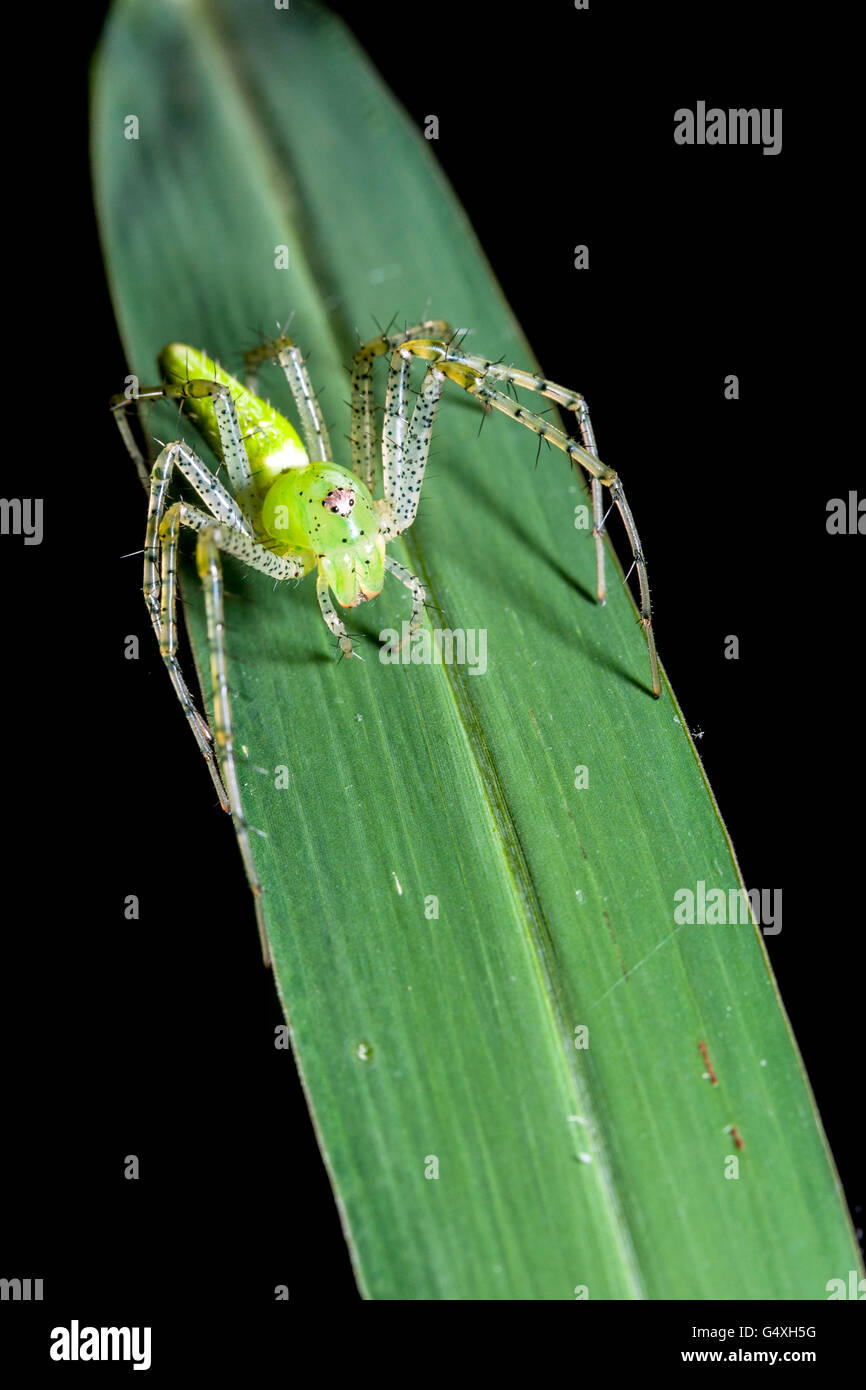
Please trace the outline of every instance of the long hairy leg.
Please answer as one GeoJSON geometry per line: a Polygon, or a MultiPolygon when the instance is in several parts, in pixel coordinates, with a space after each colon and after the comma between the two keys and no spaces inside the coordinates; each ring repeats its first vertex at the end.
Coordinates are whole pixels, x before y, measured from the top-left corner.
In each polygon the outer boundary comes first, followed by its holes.
{"type": "Polygon", "coordinates": [[[420,628],[426,596],[424,586],[414,573],[401,563],[387,554],[384,561],[386,570],[390,573],[408,589],[412,597],[412,609],[409,622],[409,638],[420,628]]]}
{"type": "Polygon", "coordinates": [[[322,617],[332,634],[337,638],[340,649],[343,656],[350,658],[354,656],[362,660],[354,651],[351,639],[331,600],[328,583],[320,569],[317,575],[316,591],[322,617]]]}
{"type": "Polygon", "coordinates": [[[265,966],[272,964],[262,904],[262,886],[254,864],[235,763],[233,726],[227,674],[222,572],[219,556],[221,529],[218,525],[205,525],[199,530],[196,555],[197,569],[203,585],[207,624],[214,717],[214,741],[247,878],[253,897],[263,959],[265,966]]]}
{"type": "Polygon", "coordinates": [[[176,560],[178,537],[182,526],[198,533],[197,566],[204,588],[209,645],[214,716],[213,749],[208,744],[204,751],[210,765],[217,760],[224,808],[232,814],[247,877],[253,895],[264,964],[271,964],[261,901],[262,889],[252,858],[248,825],[243,810],[235,759],[233,726],[227,680],[222,576],[219,551],[228,553],[279,581],[298,578],[308,571],[312,560],[305,552],[276,555],[241,532],[236,531],[197,508],[181,501],[174,504],[166,513],[161,526],[163,587],[161,595],[162,619],[161,651],[164,645],[174,659],[176,647],[176,560]]]}
{"type": "Polygon", "coordinates": [[[352,470],[373,492],[375,484],[375,441],[373,371],[375,359],[380,356],[393,354],[394,350],[409,340],[424,338],[446,343],[451,339],[452,330],[445,320],[429,320],[394,334],[385,333],[361,346],[353,356],[351,375],[351,434],[352,470]]]}
{"type": "Polygon", "coordinates": [[[176,605],[176,560],[179,527],[183,525],[199,532],[205,525],[217,525],[226,549],[251,566],[279,580],[300,577],[309,567],[309,559],[301,554],[277,555],[251,539],[248,525],[234,500],[187,445],[178,442],[165,447],[155,461],[151,472],[150,495],[144,552],[143,593],[163,658],[180,702],[207,765],[224,811],[231,809],[213,752],[211,731],[195,705],[177,660],[176,605]],[[216,514],[211,516],[181,502],[166,510],[167,497],[175,466],[186,477],[216,514]]]}
{"type": "MultiPolygon", "coordinates": [[[[481,402],[485,409],[495,409],[520,423],[568,455],[573,464],[579,464],[600,486],[608,488],[625,526],[633,556],[633,566],[637,571],[640,593],[639,619],[646,635],[651,671],[652,690],[655,698],[661,694],[660,672],[652,627],[652,611],[647,569],[636,525],[618,474],[555,425],[517,403],[508,395],[489,383],[491,372],[482,359],[474,359],[445,343],[436,344],[425,339],[403,343],[403,350],[431,363],[427,376],[435,368],[481,402]]],[[[564,397],[567,390],[546,382],[544,394],[553,397],[554,390],[564,397]]]]}
{"type": "Polygon", "coordinates": [[[176,569],[178,513],[174,511],[168,529],[163,530],[168,492],[176,465],[227,525],[246,525],[236,503],[186,445],[176,443],[167,446],[160,452],[151,469],[149,502],[144,551],[142,588],[146,604],[162,655],[177,695],[207,765],[223,810],[229,810],[228,800],[213,753],[211,731],[196,707],[177,660],[176,613],[176,569]]]}
{"type": "Polygon", "coordinates": [[[156,564],[152,564],[153,580],[145,580],[145,597],[159,644],[160,653],[188,722],[207,765],[222,808],[227,813],[230,807],[212,745],[212,737],[209,727],[196,709],[177,660],[177,561],[179,536],[181,527],[180,504],[174,504],[165,514],[159,528],[159,542],[160,554],[159,566],[160,584],[155,586],[156,564]]]}
{"type": "Polygon", "coordinates": [[[328,433],[320,406],[309,377],[303,356],[295,343],[287,337],[283,336],[271,342],[245,353],[246,384],[251,393],[257,394],[257,372],[259,364],[274,359],[283,370],[294,397],[308,454],[311,461],[334,461],[328,433]]]}
{"type": "Polygon", "coordinates": [[[126,413],[129,406],[162,399],[189,400],[211,399],[220,442],[222,458],[228,473],[234,497],[192,451],[188,450],[193,470],[187,477],[204,502],[222,519],[231,519],[231,524],[252,535],[253,529],[249,518],[257,506],[257,491],[230,389],[216,380],[193,378],[182,382],[167,382],[159,387],[139,389],[133,401],[121,396],[112,397],[111,408],[124,442],[140,473],[144,465],[141,453],[133,438],[126,413]]]}
{"type": "MultiPolygon", "coordinates": [[[[450,346],[449,360],[458,361],[481,372],[489,380],[537,392],[574,414],[579,436],[584,449],[597,460],[599,456],[588,407],[583,395],[536,374],[497,362],[491,362],[472,354],[464,353],[459,347],[450,346]]],[[[606,602],[605,557],[603,539],[603,522],[604,518],[602,484],[598,477],[590,477],[593,512],[593,534],[595,541],[597,573],[597,594],[600,604],[606,602]]]]}

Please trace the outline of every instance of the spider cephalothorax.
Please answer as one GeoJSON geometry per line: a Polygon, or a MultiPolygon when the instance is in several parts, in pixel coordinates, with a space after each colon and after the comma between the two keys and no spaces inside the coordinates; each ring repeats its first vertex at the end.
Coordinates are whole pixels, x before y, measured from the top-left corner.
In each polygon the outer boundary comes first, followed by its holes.
{"type": "MultiPolygon", "coordinates": [[[[271,541],[272,554],[303,556],[304,572],[318,563],[320,580],[326,584],[342,607],[351,608],[380,594],[384,581],[385,545],[375,504],[369,490],[347,470],[331,462],[311,462],[304,467],[288,468],[274,480],[262,502],[261,525],[271,541]]],[[[353,655],[350,639],[346,638],[345,655],[353,655]]]]}
{"type": "Polygon", "coordinates": [[[446,379],[472,394],[486,410],[497,409],[561,450],[591,478],[599,601],[605,598],[602,489],[606,487],[626,526],[640,588],[640,619],[647,637],[654,695],[660,692],[646,567],[634,521],[617,474],[599,461],[587,409],[581,395],[537,375],[465,352],[444,320],[433,320],[370,341],[354,354],[351,381],[351,471],[334,462],[324,421],[298,347],[284,336],[246,355],[246,387],[200,351],[172,343],[159,356],[164,386],[136,394],[138,399],[174,397],[224,464],[231,487],[223,484],[184,441],[167,444],[148,469],[128,426],[125,395],[112,401],[118,424],[150,496],[144,555],[144,594],[164,660],[225,809],[232,812],[256,905],[264,958],[269,959],[258,880],[252,858],[236,769],[225,652],[221,550],[278,580],[297,579],[317,568],[316,590],[322,615],[344,657],[358,655],[330,597],[349,609],[380,594],[386,571],[405,585],[413,598],[409,633],[420,627],[425,595],[419,579],[386,552],[386,545],[414,522],[428,457],[434,417],[446,379]],[[183,527],[197,532],[197,567],[204,586],[214,704],[213,734],[195,707],[177,660],[175,580],[179,539],[183,527]],[[255,391],[258,365],[273,358],[283,368],[294,397],[304,437],[255,391]],[[575,414],[580,442],[543,417],[524,408],[506,392],[517,387],[540,394],[575,414]],[[383,496],[375,499],[374,360],[383,355],[390,359],[381,447],[383,496]],[[207,508],[168,498],[176,467],[207,508]],[[418,360],[428,364],[410,416],[409,373],[418,360]]]}

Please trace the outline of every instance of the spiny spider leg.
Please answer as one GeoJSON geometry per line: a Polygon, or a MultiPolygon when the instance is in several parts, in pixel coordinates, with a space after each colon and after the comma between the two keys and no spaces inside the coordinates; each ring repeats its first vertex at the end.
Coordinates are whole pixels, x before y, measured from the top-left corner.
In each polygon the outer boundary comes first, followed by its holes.
{"type": "MultiPolygon", "coordinates": [[[[176,579],[173,546],[161,555],[161,527],[170,482],[175,463],[218,517],[230,525],[249,529],[234,500],[192,451],[180,444],[163,449],[147,475],[142,454],[135,441],[125,412],[131,401],[121,395],[112,401],[112,411],[122,437],[140,473],[145,472],[149,494],[148,520],[144,551],[143,592],[162,656],[174,688],[207,765],[222,808],[228,813],[229,804],[212,747],[212,732],[196,707],[177,660],[176,624],[174,620],[176,579]],[[168,589],[168,599],[160,592],[166,585],[168,589]],[[169,631],[164,625],[169,614],[169,631]]],[[[149,399],[165,394],[161,388],[145,392],[149,399]]]]}
{"type": "MultiPolygon", "coordinates": [[[[219,524],[215,532],[216,543],[220,550],[240,560],[251,568],[266,574],[277,582],[300,579],[308,572],[308,561],[302,552],[290,552],[280,555],[269,549],[267,545],[253,540],[247,535],[224,524],[219,524]]],[[[179,502],[181,523],[198,534],[207,527],[215,528],[215,518],[187,503],[179,502]]]]}
{"type": "MultiPolygon", "coordinates": [[[[579,463],[593,479],[609,489],[625,525],[638,575],[640,594],[640,621],[647,639],[653,693],[657,698],[661,693],[660,675],[652,625],[652,612],[647,570],[636,525],[617,473],[555,425],[513,401],[509,395],[486,383],[489,376],[528,387],[532,379],[528,373],[516,372],[471,356],[444,342],[421,338],[404,341],[399,351],[408,353],[430,363],[413,416],[413,424],[428,391],[426,409],[419,418],[417,460],[420,471],[408,480],[415,491],[414,498],[398,495],[394,530],[388,533],[383,523],[383,534],[398,534],[414,520],[430,435],[423,439],[426,426],[430,422],[442,387],[433,385],[431,379],[443,375],[477,398],[486,409],[494,408],[522,424],[566,453],[573,463],[579,463]],[[408,521],[404,511],[408,501],[408,521]]],[[[572,394],[566,388],[545,382],[544,394],[563,403],[572,394]]],[[[600,509],[594,498],[596,529],[601,532],[600,509]]]]}
{"type": "Polygon", "coordinates": [[[162,633],[163,616],[160,602],[163,565],[160,560],[160,548],[164,544],[163,525],[168,493],[174,468],[178,468],[213,510],[211,516],[183,503],[176,504],[181,523],[198,532],[205,526],[218,525],[223,548],[251,567],[280,580],[300,577],[306,572],[303,557],[292,553],[281,557],[251,538],[249,522],[240,514],[232,498],[187,445],[178,442],[165,447],[154,462],[144,552],[143,590],[163,656],[185,712],[208,764],[224,810],[229,809],[209,741],[211,737],[207,724],[195,708],[175,656],[176,647],[168,644],[162,633]]]}
{"type": "MultiPolygon", "coordinates": [[[[246,519],[256,507],[257,493],[234,402],[230,390],[217,381],[202,379],[192,379],[176,385],[169,385],[164,388],[166,394],[192,399],[210,398],[213,407],[221,445],[222,459],[228,473],[234,497],[243,519],[242,529],[252,535],[252,528],[246,519]]],[[[197,488],[197,490],[209,506],[211,501],[197,488]]]]}
{"type": "Polygon", "coordinates": [[[353,356],[351,379],[351,436],[352,469],[372,493],[375,485],[375,436],[373,380],[373,364],[377,356],[393,353],[394,349],[407,341],[428,336],[440,343],[451,341],[452,330],[445,320],[428,320],[396,334],[384,334],[361,346],[353,356]]]}
{"type": "MultiPolygon", "coordinates": [[[[220,562],[211,562],[209,551],[220,548],[278,580],[298,578],[305,572],[304,558],[293,553],[280,556],[254,541],[251,524],[233,497],[192,450],[180,441],[163,448],[152,466],[144,562],[144,593],[162,655],[177,694],[208,767],[223,809],[232,814],[245,868],[255,902],[258,927],[265,965],[270,960],[261,905],[262,889],[254,868],[235,766],[230,706],[225,671],[220,562]],[[215,719],[214,735],[195,707],[177,661],[177,550],[181,525],[198,532],[205,557],[198,568],[205,584],[215,719]],[[210,515],[179,501],[166,511],[168,492],[175,465],[214,514],[210,515]],[[214,570],[219,574],[219,602],[214,599],[214,570]]],[[[218,383],[199,380],[148,392],[147,396],[210,396],[232,482],[242,490],[253,487],[252,477],[231,394],[218,383]]],[[[125,441],[130,431],[120,430],[125,441]]],[[[124,418],[115,407],[115,418],[124,418]]]]}
{"type": "Polygon", "coordinates": [[[122,393],[112,397],[109,403],[114,418],[128,453],[132,459],[144,488],[150,490],[150,470],[143,454],[132,432],[126,410],[133,406],[138,413],[138,396],[128,397],[122,393]]]}
{"type": "MultiPolygon", "coordinates": [[[[223,809],[229,811],[229,805],[211,745],[211,731],[195,706],[176,657],[176,638],[173,631],[170,638],[164,631],[165,606],[161,601],[161,588],[166,579],[164,559],[160,554],[164,541],[162,527],[173,470],[176,466],[213,510],[215,517],[229,527],[248,532],[249,525],[240,513],[235,502],[197,456],[184,443],[167,445],[160,453],[152,466],[143,569],[143,592],[162,654],[176,692],[208,766],[223,809]]],[[[169,579],[173,592],[175,583],[172,569],[169,579]]],[[[242,538],[251,546],[253,541],[245,533],[242,538]]]]}
{"type": "MultiPolygon", "coordinates": [[[[176,651],[176,557],[181,526],[198,532],[197,565],[204,588],[209,643],[214,721],[214,742],[225,799],[225,808],[232,816],[249,885],[253,894],[264,963],[268,966],[270,958],[261,903],[262,888],[255,869],[249,842],[248,825],[243,810],[235,760],[232,715],[228,688],[224,629],[222,573],[217,551],[222,550],[278,580],[297,578],[304,572],[304,563],[301,557],[275,555],[243,534],[219,523],[199,509],[179,500],[168,509],[160,524],[162,585],[160,599],[162,619],[160,651],[176,651]]],[[[211,763],[214,751],[208,746],[203,750],[211,763]]]]}
{"type": "Polygon", "coordinates": [[[248,882],[254,898],[256,918],[264,964],[269,967],[271,959],[262,904],[262,887],[255,870],[234,759],[234,739],[228,686],[226,654],[224,638],[225,629],[222,574],[219,556],[225,537],[224,529],[215,525],[202,527],[199,531],[196,554],[197,569],[203,584],[208,636],[214,718],[214,738],[248,882]]]}
{"type": "MultiPolygon", "coordinates": [[[[539,393],[574,413],[581,442],[585,450],[597,460],[599,456],[588,408],[582,394],[552,382],[542,376],[499,363],[493,363],[472,354],[463,353],[460,349],[449,348],[449,359],[459,361],[495,381],[506,383],[539,393]]],[[[593,509],[593,534],[595,539],[597,572],[597,596],[600,603],[606,603],[605,556],[602,536],[604,515],[603,508],[602,485],[599,478],[593,476],[590,481],[593,509]]]]}
{"type": "MultiPolygon", "coordinates": [[[[252,527],[236,500],[192,450],[180,442],[165,447],[153,465],[150,481],[150,498],[145,545],[143,589],[152,621],[176,691],[207,763],[223,809],[230,810],[210,745],[211,731],[195,707],[175,656],[176,645],[166,644],[161,631],[159,546],[160,529],[174,466],[184,475],[217,520],[228,528],[227,535],[235,535],[235,552],[250,565],[276,577],[294,577],[304,572],[302,562],[284,561],[252,541],[252,527]]],[[[225,460],[233,483],[243,494],[255,496],[252,474],[230,391],[216,382],[199,379],[138,392],[140,399],[211,397],[225,460]]],[[[126,443],[132,439],[123,409],[128,403],[122,398],[112,407],[126,443]]]]}
{"type": "Polygon", "coordinates": [[[477,379],[473,384],[460,381],[464,388],[482,401],[523,424],[565,452],[603,485],[610,489],[612,499],[618,508],[627,532],[638,576],[640,592],[640,621],[646,634],[651,670],[652,690],[656,698],[662,693],[657,655],[652,627],[652,611],[647,569],[636,525],[618,475],[571,439],[562,431],[539,416],[517,405],[503,393],[477,379]]]}
{"type": "Polygon", "coordinates": [[[276,360],[282,369],[291,388],[298,412],[305,443],[311,460],[330,462],[333,458],[328,432],[301,353],[293,341],[284,336],[245,353],[244,358],[247,373],[246,386],[253,394],[257,394],[258,366],[265,361],[276,360]]]}
{"type": "Polygon", "coordinates": [[[212,736],[206,722],[195,707],[177,660],[177,631],[176,618],[177,584],[177,545],[180,526],[177,510],[173,506],[162,520],[159,527],[160,554],[152,550],[144,581],[144,594],[158,642],[161,656],[200,750],[206,762],[222,808],[228,813],[229,803],[211,742],[212,736]],[[159,558],[159,577],[157,581],[156,559],[159,558]]]}
{"type": "Polygon", "coordinates": [[[341,652],[347,658],[354,656],[363,661],[354,650],[345,626],[336,611],[331,600],[329,592],[329,582],[320,568],[317,573],[316,592],[322,616],[331,633],[337,638],[341,652]]]}
{"type": "Polygon", "coordinates": [[[163,582],[169,582],[173,597],[175,580],[173,567],[167,574],[160,552],[164,541],[162,529],[169,488],[175,465],[213,508],[219,519],[229,525],[247,525],[230,496],[210,473],[200,459],[183,443],[167,445],[160,453],[152,466],[143,569],[143,593],[164,661],[181,704],[207,764],[222,807],[228,812],[229,804],[211,744],[211,731],[195,706],[176,657],[176,640],[173,621],[171,636],[164,631],[165,605],[160,601],[163,582]]]}
{"type": "Polygon", "coordinates": [[[112,399],[111,407],[125,444],[137,466],[144,466],[142,456],[132,436],[124,410],[131,404],[144,400],[210,398],[213,405],[224,460],[237,500],[191,450],[185,449],[185,464],[178,458],[178,465],[202,500],[211,508],[217,518],[252,535],[252,529],[244,511],[254,504],[256,496],[254,483],[235,408],[230,392],[218,382],[200,379],[179,383],[167,383],[161,387],[140,389],[134,402],[118,396],[112,399]]]}
{"type": "Polygon", "coordinates": [[[445,375],[434,362],[426,372],[410,418],[408,414],[409,381],[414,358],[410,351],[401,346],[393,351],[390,363],[382,439],[384,501],[390,506],[391,515],[387,526],[383,507],[383,533],[389,539],[407,529],[414,522],[430,446],[435,412],[444,387],[445,375]]]}
{"type": "Polygon", "coordinates": [[[409,637],[420,627],[426,598],[426,591],[420,580],[406,567],[392,557],[386,554],[384,563],[386,570],[402,583],[409,590],[412,597],[412,610],[409,622],[409,637]]]}
{"type": "Polygon", "coordinates": [[[394,351],[391,362],[385,424],[382,437],[383,458],[384,502],[380,508],[382,534],[389,540],[411,527],[415,519],[428,458],[436,409],[443,391],[446,377],[438,362],[433,362],[425,373],[406,432],[407,386],[413,359],[410,348],[401,346],[394,351]]]}

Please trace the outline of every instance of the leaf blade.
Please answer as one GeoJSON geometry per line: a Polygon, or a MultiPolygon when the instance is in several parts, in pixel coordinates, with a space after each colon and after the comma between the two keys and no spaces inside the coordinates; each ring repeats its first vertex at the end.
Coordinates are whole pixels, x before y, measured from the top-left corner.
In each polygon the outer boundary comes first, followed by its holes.
{"type": "MultiPolygon", "coordinates": [[[[267,889],[276,971],[324,1154],[342,1205],[359,1276],[371,1297],[569,1298],[576,1283],[604,1297],[823,1297],[824,1281],[856,1260],[825,1141],[755,928],[674,930],[674,894],[705,876],[726,891],[741,886],[729,845],[675,702],[648,698],[645,648],[626,592],[614,583],[606,610],[593,606],[592,543],[574,530],[572,509],[584,496],[557,459],[532,472],[533,440],[502,420],[476,438],[477,414],[459,400],[443,404],[423,507],[403,551],[455,627],[485,622],[490,670],[482,677],[462,668],[380,665],[335,672],[309,589],[273,596],[268,582],[225,566],[234,597],[230,626],[239,739],[253,750],[246,774],[249,815],[270,837],[255,847],[267,889]],[[732,1122],[746,1140],[740,1184],[721,1178],[732,1122]],[[591,768],[589,795],[572,787],[575,762],[591,768]],[[719,1085],[703,1080],[699,1042],[706,1043],[719,1085]],[[267,784],[278,765],[290,770],[288,795],[267,784]],[[442,1159],[438,1183],[422,1178],[429,1153],[442,1159]],[[589,1051],[573,1048],[573,1028],[589,1024],[589,1051]],[[444,910],[438,921],[421,915],[431,892],[444,910]]],[[[99,198],[121,327],[137,372],[173,337],[199,342],[229,365],[252,320],[263,321],[286,291],[272,267],[275,246],[288,245],[296,323],[336,423],[355,322],[425,309],[476,329],[472,346],[529,367],[533,357],[430,154],[335,21],[307,5],[276,16],[218,7],[126,4],[107,36],[95,120],[99,198]],[[117,146],[121,113],[145,112],[140,150],[117,146]]],[[[385,592],[364,630],[399,619],[399,600],[385,592]]],[[[189,619],[199,654],[206,648],[195,603],[189,619]]]]}

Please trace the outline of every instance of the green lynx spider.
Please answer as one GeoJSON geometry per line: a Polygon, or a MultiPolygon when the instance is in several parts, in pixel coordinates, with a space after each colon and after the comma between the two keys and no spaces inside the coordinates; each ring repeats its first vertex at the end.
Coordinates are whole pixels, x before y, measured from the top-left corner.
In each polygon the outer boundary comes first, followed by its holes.
{"type": "Polygon", "coordinates": [[[114,397],[111,409],[150,496],[144,554],[143,592],[164,661],[224,808],[232,814],[255,904],[264,961],[271,963],[261,903],[262,889],[253,862],[235,763],[233,725],[228,689],[220,550],[279,580],[298,579],[317,567],[317,595],[322,614],[344,657],[358,655],[330,597],[331,590],[340,607],[351,608],[380,594],[387,570],[412,594],[411,632],[420,626],[426,594],[418,578],[386,552],[386,545],[414,523],[429,450],[435,413],[446,379],[473,395],[487,412],[496,408],[564,452],[591,476],[599,602],[605,602],[602,488],[607,487],[625,525],[639,578],[640,618],[648,642],[653,694],[661,694],[647,572],[635,523],[617,474],[599,461],[588,411],[581,395],[542,377],[465,352],[446,322],[432,319],[397,333],[385,333],[357,349],[351,372],[351,471],[334,463],[324,420],[299,349],[284,335],[246,354],[246,387],[202,353],[179,343],[168,346],[158,357],[164,385],[136,392],[136,400],[177,399],[226,468],[230,491],[183,441],[166,444],[149,470],[126,419],[127,397],[114,397]],[[179,537],[184,526],[197,533],[197,568],[204,588],[214,712],[213,734],[194,704],[177,659],[177,561],[179,537]],[[286,375],[299,415],[305,443],[287,420],[257,395],[257,368],[269,359],[277,362],[286,375]],[[575,413],[581,444],[505,393],[515,387],[533,391],[575,413]],[[381,444],[384,497],[374,500],[375,468],[373,365],[377,356],[390,358],[381,444]],[[176,467],[208,509],[167,499],[176,467]],[[429,363],[410,416],[410,372],[415,358],[429,363]]]}

